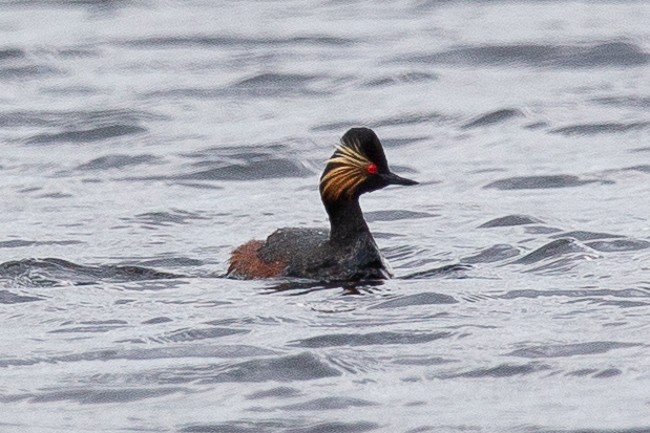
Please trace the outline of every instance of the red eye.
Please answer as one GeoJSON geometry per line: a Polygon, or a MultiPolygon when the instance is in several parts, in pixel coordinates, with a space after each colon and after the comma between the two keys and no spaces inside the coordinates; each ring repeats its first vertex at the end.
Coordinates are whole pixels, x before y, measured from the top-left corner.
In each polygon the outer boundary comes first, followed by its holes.
{"type": "Polygon", "coordinates": [[[377,174],[378,170],[377,166],[374,163],[370,163],[367,167],[367,172],[370,174],[377,174]]]}

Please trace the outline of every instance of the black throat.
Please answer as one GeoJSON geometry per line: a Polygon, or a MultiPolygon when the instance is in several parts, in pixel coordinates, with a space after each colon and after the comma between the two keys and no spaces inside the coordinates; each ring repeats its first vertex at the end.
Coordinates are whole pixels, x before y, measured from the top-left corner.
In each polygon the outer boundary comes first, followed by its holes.
{"type": "Polygon", "coordinates": [[[324,202],[325,207],[329,217],[331,227],[330,238],[331,243],[335,245],[344,245],[353,244],[355,240],[362,236],[371,236],[369,229],[364,219],[362,211],[359,204],[358,197],[347,200],[341,200],[334,202],[324,202]]]}

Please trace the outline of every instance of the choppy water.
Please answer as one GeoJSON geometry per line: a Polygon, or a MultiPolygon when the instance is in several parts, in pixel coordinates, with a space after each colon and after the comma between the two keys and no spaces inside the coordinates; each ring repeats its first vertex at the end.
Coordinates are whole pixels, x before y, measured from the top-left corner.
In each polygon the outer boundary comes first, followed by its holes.
{"type": "Polygon", "coordinates": [[[375,3],[313,0],[306,2],[3,1],[0,7],[0,430],[10,432],[98,431],[109,432],[565,432],[650,432],[650,6],[644,1],[556,2],[403,1],[375,3]],[[422,181],[419,187],[386,189],[361,199],[371,226],[397,277],[379,285],[341,286],[282,281],[248,282],[222,279],[231,249],[252,238],[263,238],[279,226],[327,226],[316,188],[319,171],[341,134],[353,124],[374,127],[396,172],[422,181]]]}

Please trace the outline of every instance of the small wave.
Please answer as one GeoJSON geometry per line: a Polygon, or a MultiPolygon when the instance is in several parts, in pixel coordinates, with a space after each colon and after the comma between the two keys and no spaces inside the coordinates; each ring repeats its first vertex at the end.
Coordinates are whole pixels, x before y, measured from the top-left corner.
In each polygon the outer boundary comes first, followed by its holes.
{"type": "Polygon", "coordinates": [[[632,239],[614,239],[616,240],[602,241],[597,241],[587,242],[586,245],[595,250],[602,252],[612,252],[635,251],[650,248],[650,242],[644,240],[632,239]]]}
{"type": "Polygon", "coordinates": [[[255,96],[274,97],[285,96],[308,95],[324,94],[326,92],[313,90],[308,86],[317,80],[326,78],[322,76],[298,74],[272,73],[263,73],[239,81],[227,87],[231,92],[244,93],[248,96],[255,96]]]}
{"type": "Polygon", "coordinates": [[[343,346],[358,346],[381,345],[402,344],[406,345],[426,343],[439,339],[451,337],[452,333],[448,332],[425,333],[387,332],[374,332],[376,333],[358,334],[338,334],[322,335],[297,341],[289,344],[290,346],[310,348],[317,348],[343,346]]]}
{"type": "Polygon", "coordinates": [[[521,44],[497,45],[490,45],[463,47],[430,54],[418,54],[406,56],[399,59],[417,63],[446,64],[453,65],[508,66],[571,68],[622,67],[641,66],[650,63],[650,55],[644,51],[637,44],[626,42],[607,42],[598,44],[568,45],[521,44]]]}
{"type": "MultiPolygon", "coordinates": [[[[122,181],[142,180],[191,181],[210,181],[214,180],[227,181],[252,181],[264,179],[285,178],[302,178],[312,176],[316,172],[311,163],[296,157],[296,152],[293,146],[285,144],[269,143],[255,146],[226,146],[215,148],[208,148],[180,155],[191,160],[188,168],[183,168],[180,173],[168,175],[142,176],[136,177],[132,176],[121,178],[122,181]]],[[[192,184],[184,183],[194,187],[207,187],[204,185],[192,184]]],[[[296,147],[304,143],[300,140],[296,147]]]]}
{"type": "Polygon", "coordinates": [[[479,127],[490,126],[495,124],[502,123],[506,121],[515,117],[520,117],[524,115],[520,110],[514,109],[501,109],[492,112],[486,113],[462,125],[460,129],[470,129],[479,127]]]}
{"type": "Polygon", "coordinates": [[[315,173],[302,162],[291,158],[271,158],[263,160],[251,160],[238,163],[225,164],[221,163],[214,163],[216,167],[175,176],[175,179],[182,180],[227,180],[250,181],[263,179],[282,178],[302,178],[311,176],[315,173]]]}
{"type": "Polygon", "coordinates": [[[315,84],[328,78],[323,75],[292,74],[271,72],[258,74],[248,78],[242,79],[223,87],[199,87],[177,88],[149,91],[142,96],[149,98],[171,97],[175,98],[218,99],[226,97],[246,97],[250,98],[283,97],[316,96],[330,94],[325,90],[316,88],[315,84]]]}
{"type": "Polygon", "coordinates": [[[535,234],[551,234],[561,232],[561,229],[553,227],[538,225],[530,226],[532,225],[527,225],[523,228],[526,233],[535,234]]]}
{"type": "Polygon", "coordinates": [[[185,257],[166,257],[162,258],[159,258],[147,260],[139,261],[135,263],[139,266],[148,267],[161,267],[165,268],[188,267],[192,267],[201,266],[205,264],[203,261],[191,258],[185,257]]]}
{"type": "Polygon", "coordinates": [[[142,324],[147,325],[153,325],[157,324],[173,322],[173,319],[172,319],[168,317],[163,316],[159,317],[154,317],[154,318],[143,321],[142,324]]]}
{"type": "Polygon", "coordinates": [[[465,257],[461,259],[462,263],[474,264],[481,263],[489,263],[506,260],[517,256],[521,253],[519,249],[507,244],[496,244],[472,256],[465,257]]]}
{"type": "Polygon", "coordinates": [[[309,353],[271,358],[259,359],[247,361],[226,367],[224,371],[216,373],[211,377],[204,377],[202,382],[263,382],[272,381],[287,382],[309,380],[340,376],[342,373],[321,360],[317,356],[309,353]]]}
{"type": "Polygon", "coordinates": [[[304,402],[282,406],[278,408],[287,411],[310,411],[333,410],[359,407],[374,406],[378,404],[367,400],[345,397],[323,397],[304,402]]]}
{"type": "Polygon", "coordinates": [[[592,305],[603,306],[612,306],[620,308],[636,308],[640,307],[642,308],[646,308],[650,306],[650,302],[637,301],[619,300],[608,300],[589,298],[577,300],[577,302],[586,302],[592,305]]]}
{"type": "Polygon", "coordinates": [[[317,125],[310,128],[311,131],[316,132],[320,132],[341,131],[346,130],[350,128],[358,125],[363,124],[363,122],[349,121],[342,121],[338,122],[331,122],[317,125]]]}
{"type": "Polygon", "coordinates": [[[357,295],[365,293],[371,293],[375,287],[383,286],[385,280],[337,281],[316,281],[299,279],[285,281],[266,287],[265,294],[270,294],[278,292],[286,292],[287,295],[294,296],[300,296],[324,290],[338,289],[342,290],[346,294],[357,295]]]}
{"type": "Polygon", "coordinates": [[[232,335],[241,334],[245,334],[251,331],[247,330],[221,327],[212,327],[199,329],[198,328],[178,330],[157,338],[150,340],[157,342],[185,342],[209,339],[219,338],[232,335]]]}
{"type": "Polygon", "coordinates": [[[554,240],[540,247],[521,258],[513,262],[517,264],[531,264],[562,257],[573,256],[583,257],[587,255],[593,255],[589,250],[581,245],[573,239],[569,238],[563,238],[554,240]]]}
{"type": "Polygon", "coordinates": [[[632,96],[611,96],[609,97],[605,97],[595,98],[591,100],[594,102],[605,105],[628,107],[646,108],[650,108],[650,97],[632,96]]]}
{"type": "Polygon", "coordinates": [[[416,272],[399,277],[401,279],[417,279],[440,278],[440,277],[447,278],[462,278],[466,277],[466,272],[472,269],[472,265],[460,263],[461,264],[452,264],[416,272]]]}
{"type": "Polygon", "coordinates": [[[645,173],[649,173],[650,175],[650,165],[636,165],[638,166],[633,166],[626,169],[629,170],[645,173]]]}
{"type": "Polygon", "coordinates": [[[397,365],[416,366],[435,366],[453,363],[458,362],[458,360],[454,359],[438,357],[424,356],[425,357],[419,356],[407,356],[405,357],[398,357],[393,359],[392,362],[397,365]]]}
{"type": "Polygon", "coordinates": [[[53,330],[47,332],[51,333],[102,333],[111,331],[117,329],[130,327],[129,326],[128,322],[121,320],[108,320],[104,321],[86,321],[79,323],[80,326],[66,326],[53,330]]]}
{"type": "Polygon", "coordinates": [[[152,398],[162,397],[174,393],[185,393],[190,392],[190,389],[178,387],[150,388],[143,387],[131,388],[126,387],[119,389],[93,388],[85,387],[82,389],[64,389],[53,391],[43,391],[36,393],[31,393],[11,395],[2,397],[1,401],[14,401],[27,400],[33,403],[48,403],[60,401],[72,401],[82,404],[98,404],[121,403],[134,402],[152,398]]]}
{"type": "Polygon", "coordinates": [[[0,304],[5,304],[5,305],[31,302],[40,301],[44,299],[44,298],[32,296],[21,295],[5,290],[0,290],[0,304]]]}
{"type": "Polygon", "coordinates": [[[151,37],[129,40],[121,42],[122,45],[140,48],[170,48],[203,47],[209,48],[218,47],[241,47],[239,48],[266,46],[288,46],[295,45],[328,46],[334,47],[349,46],[355,43],[353,39],[319,35],[299,35],[290,37],[278,38],[269,37],[257,38],[239,36],[209,35],[184,35],[186,36],[156,37],[151,37]]]}
{"type": "MultiPolygon", "coordinates": [[[[253,346],[241,345],[227,345],[221,344],[212,346],[206,341],[199,345],[187,345],[173,346],[167,345],[160,347],[118,350],[106,350],[82,352],[64,355],[52,355],[54,356],[24,358],[20,359],[15,357],[0,359],[0,368],[15,366],[30,366],[44,363],[49,364],[71,363],[116,360],[133,360],[137,361],[188,358],[204,358],[210,360],[217,358],[244,358],[276,355],[274,351],[253,346]]],[[[138,343],[146,343],[150,344],[156,341],[138,341],[138,343]]],[[[119,343],[128,341],[117,341],[119,343]]]]}
{"type": "Polygon", "coordinates": [[[70,47],[58,49],[56,51],[56,55],[64,59],[77,58],[100,57],[100,51],[94,48],[87,47],[81,46],[76,46],[74,47],[70,47]]]}
{"type": "Polygon", "coordinates": [[[239,81],[233,85],[236,87],[249,88],[288,87],[302,86],[315,80],[319,77],[315,75],[292,74],[272,73],[262,73],[239,81]]]}
{"type": "Polygon", "coordinates": [[[170,211],[150,212],[136,215],[134,218],[121,218],[126,221],[139,222],[145,227],[156,227],[169,226],[174,224],[185,225],[193,221],[200,220],[208,220],[209,218],[198,213],[186,211],[178,209],[171,209],[170,211]]]}
{"type": "Polygon", "coordinates": [[[50,66],[37,64],[35,65],[16,66],[6,67],[0,67],[0,79],[5,80],[17,80],[35,78],[40,78],[44,76],[53,75],[61,73],[59,69],[54,68],[50,66]]]}
{"type": "Polygon", "coordinates": [[[443,379],[452,378],[483,378],[487,377],[496,378],[510,377],[515,376],[531,374],[551,369],[548,365],[532,362],[525,364],[501,364],[495,367],[485,368],[480,368],[458,373],[438,376],[443,379]]]}
{"type": "Polygon", "coordinates": [[[532,346],[515,350],[506,355],[528,358],[542,358],[565,357],[581,355],[588,355],[605,353],[615,349],[634,347],[642,345],[641,343],[626,343],[607,341],[597,341],[591,342],[557,345],[548,345],[532,346]]]}
{"type": "Polygon", "coordinates": [[[450,122],[452,118],[444,114],[437,112],[431,112],[427,113],[406,113],[395,116],[392,116],[376,120],[369,123],[371,127],[380,128],[390,126],[412,125],[421,124],[441,124],[450,122]]]}
{"type": "Polygon", "coordinates": [[[388,309],[408,307],[413,306],[445,304],[454,304],[459,302],[455,298],[449,295],[431,292],[424,293],[420,293],[413,295],[402,296],[379,303],[369,307],[368,309],[388,309]]]}
{"type": "Polygon", "coordinates": [[[427,136],[417,136],[415,137],[393,138],[384,138],[381,140],[384,147],[399,147],[426,140],[431,138],[427,136]]]}
{"type": "Polygon", "coordinates": [[[78,166],[77,169],[84,171],[108,170],[113,169],[121,169],[129,166],[145,164],[154,164],[159,162],[160,158],[150,154],[133,155],[117,154],[112,154],[96,158],[78,166]]]}
{"type": "Polygon", "coordinates": [[[631,289],[613,290],[605,289],[583,288],[585,289],[563,290],[536,290],[532,289],[518,290],[513,290],[496,297],[502,299],[532,298],[545,297],[557,297],[559,296],[573,298],[584,298],[588,296],[592,297],[617,298],[641,298],[645,299],[650,298],[650,290],[646,289],[631,289]]]}
{"type": "Polygon", "coordinates": [[[598,369],[590,368],[584,368],[565,373],[566,376],[570,376],[581,377],[588,376],[598,372],[599,371],[598,369]]]}
{"type": "Polygon", "coordinates": [[[149,112],[133,110],[119,109],[105,109],[107,110],[69,111],[64,110],[58,111],[53,111],[37,110],[0,112],[0,126],[7,127],[45,127],[60,128],[74,130],[81,125],[99,126],[114,125],[136,125],[143,121],[156,120],[168,120],[165,116],[157,115],[149,112]]]}
{"type": "Polygon", "coordinates": [[[564,127],[556,128],[549,131],[550,133],[559,134],[567,136],[576,136],[580,135],[585,136],[603,134],[621,133],[630,131],[641,130],[650,128],[650,122],[635,122],[627,123],[612,122],[608,123],[596,123],[571,125],[564,127]]]}
{"type": "Polygon", "coordinates": [[[2,48],[4,49],[0,49],[0,61],[5,61],[3,60],[9,59],[24,58],[26,55],[25,51],[17,48],[2,48]]]}
{"type": "Polygon", "coordinates": [[[0,282],[6,281],[14,285],[44,287],[73,284],[78,285],[94,284],[100,281],[121,282],[166,279],[176,279],[182,276],[139,266],[117,265],[83,266],[57,258],[47,258],[45,259],[27,259],[0,263],[0,282]]]}
{"type": "Polygon", "coordinates": [[[127,135],[140,134],[148,131],[147,129],[139,126],[131,125],[115,124],[113,125],[101,126],[93,128],[72,130],[58,133],[47,133],[35,135],[26,139],[24,143],[31,144],[48,144],[62,142],[94,142],[127,135]]]}
{"type": "Polygon", "coordinates": [[[501,217],[496,218],[489,221],[480,225],[478,228],[508,227],[513,226],[533,224],[543,224],[543,221],[537,218],[526,215],[522,215],[514,214],[512,215],[508,215],[501,217]]]}
{"type": "Polygon", "coordinates": [[[225,157],[244,160],[267,159],[282,152],[287,153],[293,150],[288,144],[294,142],[297,148],[305,144],[301,139],[294,138],[292,139],[286,139],[281,143],[268,142],[252,145],[222,146],[205,148],[189,152],[184,152],[179,155],[194,160],[199,160],[198,164],[211,164],[210,158],[220,157],[225,157]]]}
{"type": "Polygon", "coordinates": [[[599,372],[592,377],[597,378],[607,378],[617,376],[622,374],[622,370],[615,368],[609,368],[599,372]]]}
{"type": "Polygon", "coordinates": [[[420,256],[423,252],[422,250],[414,246],[406,244],[401,245],[397,245],[381,249],[386,258],[391,262],[409,259],[420,256]]]}
{"type": "Polygon", "coordinates": [[[316,132],[327,131],[342,131],[358,125],[368,125],[369,127],[378,128],[392,126],[412,125],[423,124],[433,124],[437,125],[450,123],[455,120],[453,117],[439,112],[407,113],[381,118],[374,120],[351,120],[325,123],[312,127],[311,130],[316,132]]]}
{"type": "Polygon", "coordinates": [[[439,215],[423,212],[419,212],[403,210],[381,210],[379,211],[371,211],[365,213],[366,220],[371,222],[384,221],[391,221],[411,219],[416,219],[429,218],[438,216],[439,215]]]}
{"type": "Polygon", "coordinates": [[[332,421],[328,422],[298,421],[286,419],[286,420],[277,419],[269,421],[253,421],[249,422],[241,421],[237,421],[214,424],[196,424],[181,428],[180,433],[215,433],[219,432],[228,433],[360,433],[378,429],[380,425],[376,423],[363,421],[353,422],[332,421]]]}
{"type": "Polygon", "coordinates": [[[561,430],[555,429],[550,430],[548,429],[536,427],[522,430],[523,433],[650,433],[650,428],[646,428],[646,424],[641,427],[623,428],[609,428],[602,429],[590,428],[587,430],[583,428],[575,429],[565,429],[561,430]]]}
{"type": "Polygon", "coordinates": [[[36,241],[20,239],[16,239],[14,240],[4,241],[0,241],[0,248],[16,248],[36,246],[47,245],[58,245],[63,246],[85,244],[81,241],[69,240],[42,241],[36,241]]]}
{"type": "Polygon", "coordinates": [[[411,72],[407,72],[399,74],[384,76],[366,81],[363,86],[370,87],[386,87],[401,84],[418,83],[434,81],[438,79],[438,75],[433,73],[425,72],[418,72],[415,71],[411,72]]]}
{"type": "Polygon", "coordinates": [[[601,181],[590,179],[580,179],[579,177],[571,175],[550,175],[546,176],[522,176],[503,179],[492,182],[484,186],[485,189],[513,190],[532,189],[540,189],[561,188],[576,187],[601,181]]]}
{"type": "Polygon", "coordinates": [[[606,239],[623,238],[623,236],[606,233],[583,231],[577,230],[579,231],[574,231],[564,232],[551,236],[551,238],[572,238],[581,241],[586,241],[600,239],[606,239]]]}
{"type": "Polygon", "coordinates": [[[284,386],[276,387],[267,390],[255,392],[246,396],[247,399],[254,400],[270,398],[270,399],[283,398],[289,398],[296,397],[301,395],[301,391],[295,388],[284,386]]]}

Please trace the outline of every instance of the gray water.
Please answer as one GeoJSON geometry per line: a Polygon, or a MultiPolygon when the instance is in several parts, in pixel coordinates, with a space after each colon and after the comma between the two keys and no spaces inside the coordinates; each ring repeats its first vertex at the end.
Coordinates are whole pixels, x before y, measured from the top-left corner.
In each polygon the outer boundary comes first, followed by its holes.
{"type": "Polygon", "coordinates": [[[642,1],[435,1],[351,2],[312,0],[305,2],[2,1],[0,11],[0,432],[347,432],[563,432],[638,433],[650,430],[650,5],[642,1]],[[361,198],[369,224],[396,275],[385,283],[341,285],[302,281],[237,281],[222,279],[232,248],[284,226],[327,227],[327,220],[318,195],[317,178],[339,137],[354,124],[375,128],[395,172],[421,181],[418,187],[392,187],[361,198]]]}

